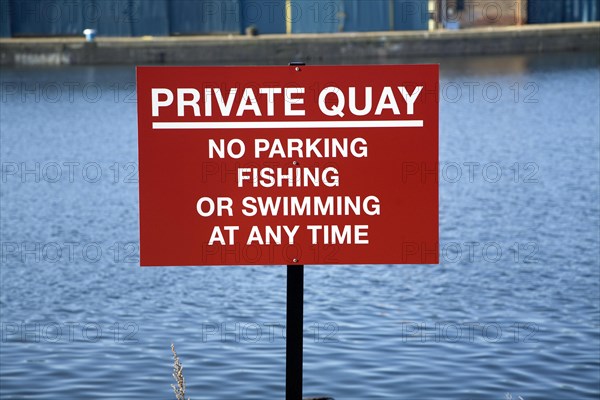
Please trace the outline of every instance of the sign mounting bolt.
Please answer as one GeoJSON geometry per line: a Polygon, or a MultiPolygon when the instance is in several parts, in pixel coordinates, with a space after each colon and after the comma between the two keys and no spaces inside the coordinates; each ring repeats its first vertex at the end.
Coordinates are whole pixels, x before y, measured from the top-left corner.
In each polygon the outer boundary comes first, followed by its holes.
{"type": "Polygon", "coordinates": [[[296,259],[295,257],[292,261],[295,263],[299,262],[298,261],[297,257],[296,259]]]}
{"type": "Polygon", "coordinates": [[[295,69],[295,71],[299,72],[301,70],[299,66],[298,65],[295,69]]]}
{"type": "Polygon", "coordinates": [[[293,165],[298,165],[299,164],[298,161],[293,161],[293,165]]]}

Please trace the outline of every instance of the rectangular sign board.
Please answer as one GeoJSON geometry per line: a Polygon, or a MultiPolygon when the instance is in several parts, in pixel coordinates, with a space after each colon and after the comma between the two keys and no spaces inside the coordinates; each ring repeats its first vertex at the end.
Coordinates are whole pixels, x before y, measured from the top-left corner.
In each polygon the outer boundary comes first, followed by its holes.
{"type": "Polygon", "coordinates": [[[140,251],[142,266],[184,265],[389,264],[438,263],[438,111],[439,70],[437,65],[380,65],[370,66],[200,67],[137,67],[140,206],[140,251]]]}

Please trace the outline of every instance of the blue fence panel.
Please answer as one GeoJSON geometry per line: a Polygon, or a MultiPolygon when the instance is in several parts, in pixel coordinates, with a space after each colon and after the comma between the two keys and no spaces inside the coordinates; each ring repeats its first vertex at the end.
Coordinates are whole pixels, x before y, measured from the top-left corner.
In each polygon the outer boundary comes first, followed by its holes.
{"type": "Polygon", "coordinates": [[[319,33],[406,30],[428,30],[428,21],[427,0],[292,0],[292,33],[319,33]]]}
{"type": "Polygon", "coordinates": [[[11,13],[10,8],[10,4],[9,0],[0,0],[0,37],[11,37],[11,19],[10,17],[11,13]]]}
{"type": "Polygon", "coordinates": [[[291,9],[292,33],[330,33],[343,31],[345,22],[344,11],[344,0],[291,0],[291,9]]]}
{"type": "Polygon", "coordinates": [[[96,29],[99,36],[128,36],[148,34],[168,35],[166,0],[154,0],[150,1],[140,0],[8,0],[10,22],[9,26],[13,36],[55,36],[82,35],[82,31],[87,28],[96,29]]]}
{"type": "Polygon", "coordinates": [[[394,4],[394,30],[428,30],[429,19],[428,4],[428,0],[396,0],[394,4]]]}
{"type": "Polygon", "coordinates": [[[562,1],[546,0],[542,2],[535,0],[529,0],[527,6],[527,15],[528,23],[533,24],[543,23],[558,22],[563,20],[563,6],[562,1]]]}
{"type": "Polygon", "coordinates": [[[37,36],[60,35],[72,35],[81,34],[83,23],[80,2],[69,0],[10,0],[9,3],[11,22],[10,27],[13,36],[37,36]]]}
{"type": "Polygon", "coordinates": [[[132,35],[135,36],[151,35],[158,36],[169,36],[169,21],[168,17],[169,7],[169,0],[136,0],[134,9],[132,15],[132,35]]]}
{"type": "Polygon", "coordinates": [[[347,0],[343,2],[344,7],[343,14],[344,22],[342,27],[342,31],[352,32],[367,31],[386,31],[392,28],[390,17],[393,5],[393,0],[347,0]]]}
{"type": "Polygon", "coordinates": [[[566,2],[565,15],[566,22],[587,22],[600,20],[600,11],[599,2],[596,0],[572,0],[566,2]]]}
{"type": "Polygon", "coordinates": [[[255,26],[259,34],[282,33],[286,33],[286,15],[285,2],[280,0],[241,0],[241,17],[242,15],[241,29],[244,30],[250,26],[255,26]]]}
{"type": "Polygon", "coordinates": [[[168,0],[71,0],[80,4],[83,24],[82,29],[88,28],[97,29],[97,36],[130,36],[153,35],[168,35],[168,0]]]}
{"type": "Polygon", "coordinates": [[[223,33],[241,33],[241,9],[239,0],[171,0],[169,3],[169,24],[171,34],[190,34],[223,33]]]}
{"type": "Polygon", "coordinates": [[[132,36],[132,20],[136,11],[135,2],[128,0],[82,0],[85,18],[85,28],[97,29],[97,36],[132,36]]]}
{"type": "Polygon", "coordinates": [[[582,22],[600,21],[600,8],[598,0],[528,0],[527,6],[528,12],[528,23],[534,24],[540,23],[582,22]]]}

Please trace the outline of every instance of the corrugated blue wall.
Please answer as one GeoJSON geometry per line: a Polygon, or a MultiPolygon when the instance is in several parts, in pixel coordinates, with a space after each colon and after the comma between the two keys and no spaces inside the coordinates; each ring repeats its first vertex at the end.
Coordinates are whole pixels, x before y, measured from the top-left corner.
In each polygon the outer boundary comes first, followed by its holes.
{"type": "Polygon", "coordinates": [[[528,23],[532,24],[539,23],[581,22],[600,21],[600,4],[599,0],[528,0],[527,6],[528,10],[528,23]]]}
{"type": "Polygon", "coordinates": [[[169,0],[169,21],[171,34],[197,34],[220,33],[239,33],[241,28],[240,26],[241,14],[239,0],[198,0],[194,1],[186,0],[169,0]]]}
{"type": "Polygon", "coordinates": [[[2,28],[1,32],[6,36],[30,36],[81,35],[84,28],[97,29],[100,35],[111,36],[169,35],[167,7],[169,0],[21,0],[0,0],[2,16],[0,20],[9,20],[8,29],[2,28]]]}
{"type": "Polygon", "coordinates": [[[11,33],[15,36],[45,34],[49,35],[68,34],[74,34],[77,30],[81,32],[82,21],[81,4],[73,4],[68,2],[68,0],[8,0],[8,9],[11,22],[11,33]]]}
{"type": "Polygon", "coordinates": [[[428,30],[427,0],[292,0],[292,33],[322,33],[399,30],[428,30]]]}
{"type": "Polygon", "coordinates": [[[370,1],[358,0],[349,1],[343,2],[344,8],[342,16],[342,31],[383,31],[391,29],[390,18],[391,11],[389,0],[372,0],[370,1]]]}
{"type": "MultiPolygon", "coordinates": [[[[286,29],[286,15],[285,0],[0,0],[0,36],[58,36],[81,35],[84,28],[96,28],[99,36],[177,35],[221,33],[243,33],[248,26],[253,26],[261,33],[284,33],[286,29]]],[[[291,0],[292,33],[308,33],[403,30],[428,29],[427,0],[291,0]]]]}
{"type": "Polygon", "coordinates": [[[343,0],[292,0],[291,7],[292,33],[330,33],[342,31],[345,19],[344,15],[345,9],[343,0]]]}
{"type": "Polygon", "coordinates": [[[11,36],[11,19],[9,15],[9,5],[8,0],[0,0],[0,37],[7,37],[11,36]]]}
{"type": "MultiPolygon", "coordinates": [[[[52,36],[81,35],[84,28],[97,28],[99,36],[183,35],[190,34],[231,33],[243,33],[246,27],[253,26],[262,34],[271,33],[284,33],[286,29],[286,17],[285,0],[0,0],[0,36],[52,36]]],[[[323,33],[365,31],[409,30],[426,30],[428,26],[427,0],[291,0],[292,33],[323,33]]],[[[528,23],[583,22],[600,20],[600,0],[527,0],[528,23]]]]}
{"type": "Polygon", "coordinates": [[[285,2],[282,0],[241,0],[241,30],[254,25],[260,34],[279,33],[285,33],[286,29],[286,17],[285,2]]]}
{"type": "Polygon", "coordinates": [[[428,4],[428,0],[396,0],[394,6],[394,30],[428,30],[429,19],[428,4]]]}

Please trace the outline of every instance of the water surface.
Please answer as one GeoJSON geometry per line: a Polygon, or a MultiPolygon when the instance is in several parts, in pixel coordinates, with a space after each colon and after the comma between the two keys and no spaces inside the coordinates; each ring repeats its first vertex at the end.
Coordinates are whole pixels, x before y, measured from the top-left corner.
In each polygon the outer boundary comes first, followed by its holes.
{"type": "MultiPolygon", "coordinates": [[[[452,399],[597,399],[600,394],[599,181],[599,58],[592,54],[562,54],[549,56],[445,59],[441,61],[440,200],[441,264],[437,266],[307,266],[305,273],[305,395],[328,395],[340,399],[452,399]]],[[[170,343],[174,342],[183,362],[189,395],[194,399],[259,399],[284,397],[285,345],[282,326],[285,320],[285,267],[139,268],[136,104],[134,100],[134,69],[127,67],[74,67],[39,69],[3,69],[1,109],[1,232],[0,307],[2,323],[0,397],[4,399],[172,399],[170,343]]]]}

